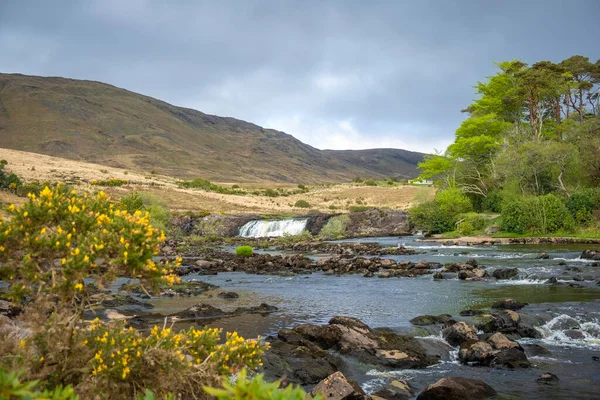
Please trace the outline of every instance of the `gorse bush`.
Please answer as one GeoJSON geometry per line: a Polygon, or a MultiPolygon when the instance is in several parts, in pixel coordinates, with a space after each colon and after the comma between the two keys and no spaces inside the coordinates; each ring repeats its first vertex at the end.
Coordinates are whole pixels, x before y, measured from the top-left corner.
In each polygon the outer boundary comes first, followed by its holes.
{"type": "Polygon", "coordinates": [[[265,347],[257,340],[245,340],[234,333],[228,333],[223,343],[219,329],[190,329],[177,333],[170,327],[154,327],[148,335],[126,327],[122,322],[103,323],[97,319],[89,323],[84,320],[85,312],[95,305],[94,293],[111,284],[119,277],[135,278],[141,285],[150,288],[174,284],[180,280],[172,271],[181,263],[181,259],[172,264],[153,261],[165,234],[151,225],[149,213],[138,210],[130,213],[111,202],[103,192],[93,195],[76,192],[58,184],[54,189],[46,187],[38,195],[30,194],[27,202],[19,207],[12,205],[5,208],[8,218],[0,220],[0,279],[8,285],[8,295],[24,309],[18,326],[8,319],[0,319],[0,331],[13,333],[0,340],[0,370],[23,370],[22,375],[0,374],[0,398],[73,399],[75,393],[83,398],[131,399],[148,389],[161,398],[174,394],[186,398],[206,397],[201,387],[220,385],[219,374],[231,374],[243,368],[258,368],[265,347]]]}
{"type": "Polygon", "coordinates": [[[236,253],[238,256],[245,257],[249,257],[253,255],[253,248],[250,246],[240,246],[236,248],[236,253]]]}
{"type": "Polygon", "coordinates": [[[150,223],[156,228],[164,231],[168,231],[168,223],[171,216],[170,212],[164,203],[153,196],[149,194],[145,193],[132,192],[132,193],[122,198],[119,203],[121,207],[131,213],[138,211],[147,211],[150,216],[150,223]]]}
{"type": "Polygon", "coordinates": [[[52,292],[69,301],[79,298],[84,290],[83,280],[92,277],[100,288],[118,276],[136,278],[154,287],[165,279],[172,282],[179,278],[170,273],[172,266],[167,263],[154,263],[151,258],[159,253],[160,244],[165,238],[164,233],[150,225],[149,214],[138,211],[131,214],[114,206],[103,192],[93,195],[78,195],[75,190],[69,191],[66,187],[59,185],[53,189],[45,187],[38,196],[30,193],[29,201],[18,207],[11,205],[5,209],[10,218],[0,221],[0,278],[10,284],[9,295],[14,299],[20,299],[33,292],[52,292]]]}

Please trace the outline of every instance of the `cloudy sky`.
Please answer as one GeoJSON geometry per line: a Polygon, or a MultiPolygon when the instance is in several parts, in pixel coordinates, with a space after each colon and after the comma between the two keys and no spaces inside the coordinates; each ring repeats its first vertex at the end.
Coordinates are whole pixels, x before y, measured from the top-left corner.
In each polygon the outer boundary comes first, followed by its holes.
{"type": "Polygon", "coordinates": [[[234,117],[286,132],[318,148],[349,149],[391,147],[430,152],[444,149],[452,140],[454,131],[464,116],[460,111],[474,98],[473,84],[495,72],[493,62],[517,58],[530,62],[547,59],[557,61],[579,53],[596,61],[600,56],[600,0],[441,0],[385,1],[237,0],[211,1],[105,0],[57,1],[0,0],[0,71],[98,80],[207,113],[234,117]]]}

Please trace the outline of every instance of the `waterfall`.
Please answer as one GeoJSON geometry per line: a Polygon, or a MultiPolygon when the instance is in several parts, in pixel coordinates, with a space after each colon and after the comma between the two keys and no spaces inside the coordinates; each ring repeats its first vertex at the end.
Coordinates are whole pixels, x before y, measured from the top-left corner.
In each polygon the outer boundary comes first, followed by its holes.
{"type": "Polygon", "coordinates": [[[239,229],[239,236],[244,237],[280,237],[286,234],[291,235],[297,235],[303,232],[309,219],[305,218],[303,219],[266,220],[254,220],[247,223],[239,229]]]}

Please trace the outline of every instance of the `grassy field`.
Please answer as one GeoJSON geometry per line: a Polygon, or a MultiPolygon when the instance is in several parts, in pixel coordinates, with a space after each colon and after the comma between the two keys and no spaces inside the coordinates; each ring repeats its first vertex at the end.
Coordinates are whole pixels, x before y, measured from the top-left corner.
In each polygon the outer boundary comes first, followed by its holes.
{"type": "MultiPolygon", "coordinates": [[[[278,197],[270,197],[259,195],[237,195],[223,194],[196,189],[183,189],[178,184],[182,180],[145,171],[117,168],[14,150],[0,149],[0,158],[8,161],[7,169],[13,172],[26,182],[66,182],[92,190],[100,189],[117,198],[125,195],[133,191],[146,192],[166,203],[171,210],[182,211],[186,210],[197,211],[236,213],[251,213],[289,215],[305,214],[310,211],[333,212],[346,212],[353,207],[379,207],[395,209],[405,209],[415,202],[429,200],[434,196],[434,188],[398,184],[375,186],[354,183],[330,185],[307,185],[308,192],[278,197]],[[92,181],[102,181],[112,179],[128,181],[125,185],[117,187],[93,186],[92,181]],[[298,200],[304,200],[310,204],[310,208],[300,208],[294,206],[298,200]]],[[[242,190],[284,189],[290,191],[297,189],[297,185],[274,183],[238,183],[242,190]]],[[[19,203],[24,199],[5,192],[0,194],[0,201],[7,203],[19,203]]],[[[230,188],[235,182],[216,182],[221,186],[230,188]]]]}

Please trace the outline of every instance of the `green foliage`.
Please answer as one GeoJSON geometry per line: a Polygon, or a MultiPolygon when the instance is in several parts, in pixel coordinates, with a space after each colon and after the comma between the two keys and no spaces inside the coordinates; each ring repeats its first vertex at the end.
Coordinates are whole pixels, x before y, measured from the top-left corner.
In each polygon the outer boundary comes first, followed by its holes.
{"type": "Polygon", "coordinates": [[[542,196],[535,196],[517,197],[507,202],[502,209],[502,213],[501,230],[521,234],[525,233],[544,234],[552,233],[561,229],[570,230],[574,228],[574,221],[569,211],[561,199],[551,194],[542,196]]]}
{"type": "Polygon", "coordinates": [[[236,248],[236,253],[238,256],[245,257],[249,257],[253,255],[253,249],[251,246],[243,245],[245,246],[240,246],[236,248]]]}
{"type": "Polygon", "coordinates": [[[326,240],[338,239],[342,238],[346,236],[347,228],[350,223],[350,217],[346,215],[338,215],[330,218],[320,232],[319,237],[326,240]]]}
{"type": "Polygon", "coordinates": [[[309,208],[311,207],[310,203],[305,200],[298,200],[294,205],[294,207],[303,208],[309,208]]]}
{"type": "Polygon", "coordinates": [[[357,183],[362,183],[363,181],[363,179],[362,178],[357,176],[358,177],[353,178],[352,182],[357,183]]]}
{"type": "Polygon", "coordinates": [[[586,224],[592,221],[594,217],[594,213],[600,208],[600,191],[597,189],[593,189],[584,189],[573,194],[567,201],[566,206],[569,211],[576,222],[580,224],[586,224]]]}
{"type": "Polygon", "coordinates": [[[60,385],[50,390],[39,391],[40,381],[35,381],[23,382],[21,378],[23,374],[23,370],[6,372],[3,368],[0,368],[0,399],[5,400],[77,400],[78,398],[71,386],[64,387],[60,385]]]}
{"type": "Polygon", "coordinates": [[[150,221],[154,227],[164,231],[168,231],[168,223],[171,216],[170,212],[166,206],[166,204],[150,194],[144,193],[132,192],[132,193],[122,198],[119,203],[122,208],[130,213],[134,213],[136,211],[147,211],[150,216],[150,221]]]}
{"type": "Polygon", "coordinates": [[[468,236],[472,234],[475,230],[475,229],[471,223],[472,222],[466,221],[462,221],[458,226],[458,231],[461,235],[468,236]]]}
{"type": "Polygon", "coordinates": [[[89,183],[96,186],[114,187],[118,187],[123,186],[129,183],[128,181],[115,178],[109,178],[111,179],[103,180],[93,180],[89,183]]]}
{"type": "Polygon", "coordinates": [[[420,204],[409,209],[409,216],[412,223],[418,228],[426,230],[432,233],[440,233],[452,231],[457,227],[455,225],[458,220],[460,214],[471,212],[473,209],[471,202],[467,196],[458,189],[448,189],[448,190],[437,192],[436,197],[433,201],[420,204]]]}
{"type": "MultiPolygon", "coordinates": [[[[224,380],[223,384],[223,388],[218,388],[204,387],[205,392],[219,400],[307,400],[314,399],[309,395],[299,386],[289,385],[284,389],[280,389],[281,381],[270,383],[264,382],[262,373],[257,375],[251,379],[248,379],[246,369],[239,372],[234,383],[224,380]]],[[[321,399],[321,395],[314,398],[317,399],[321,399]]]]}
{"type": "Polygon", "coordinates": [[[307,187],[303,184],[298,184],[297,187],[302,190],[307,190],[307,187]]]}
{"type": "Polygon", "coordinates": [[[483,200],[482,205],[482,209],[485,211],[489,211],[499,213],[502,209],[503,195],[501,191],[497,190],[491,190],[488,194],[483,200]]]}
{"type": "Polygon", "coordinates": [[[116,276],[135,277],[151,285],[156,285],[165,278],[172,281],[178,278],[168,273],[172,268],[167,264],[153,262],[151,258],[158,254],[161,242],[165,239],[164,233],[150,225],[149,216],[137,211],[133,214],[116,209],[102,191],[94,196],[80,195],[64,186],[58,185],[52,189],[45,187],[38,196],[30,193],[29,200],[20,207],[9,205],[5,210],[11,218],[4,220],[0,219],[0,278],[9,284],[9,292],[13,298],[20,299],[31,293],[51,293],[68,302],[85,302],[86,294],[83,284],[84,279],[93,277],[97,285],[101,286],[114,280],[116,276]],[[95,264],[98,259],[104,260],[102,268],[95,264]]]}
{"type": "Polygon", "coordinates": [[[19,177],[13,173],[7,173],[4,168],[8,164],[5,160],[1,160],[0,165],[0,189],[12,189],[14,190],[23,185],[19,177]]]}
{"type": "Polygon", "coordinates": [[[367,186],[377,186],[377,182],[373,180],[369,179],[369,180],[364,181],[364,184],[367,186]]]}
{"type": "Polygon", "coordinates": [[[485,225],[485,219],[481,214],[473,213],[467,213],[459,216],[459,218],[463,220],[463,222],[459,225],[462,225],[462,223],[467,222],[471,225],[474,231],[478,231],[484,229],[485,225]]]}

